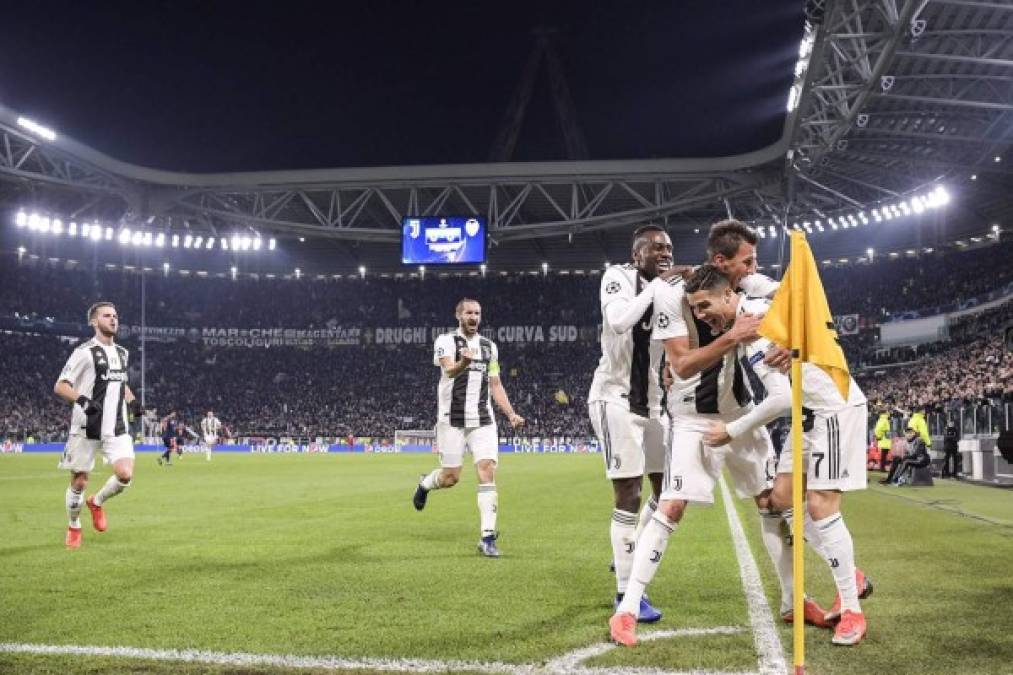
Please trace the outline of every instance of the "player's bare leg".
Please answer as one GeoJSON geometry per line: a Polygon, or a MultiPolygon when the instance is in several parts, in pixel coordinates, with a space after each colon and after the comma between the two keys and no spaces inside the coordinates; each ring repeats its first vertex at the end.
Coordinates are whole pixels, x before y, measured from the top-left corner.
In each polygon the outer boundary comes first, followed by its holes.
{"type": "Polygon", "coordinates": [[[131,484],[134,462],[133,458],[122,458],[113,463],[114,472],[100,490],[85,501],[91,513],[94,528],[101,533],[107,529],[107,521],[105,513],[102,507],[107,500],[121,493],[131,484]]]}
{"type": "Polygon", "coordinates": [[[65,498],[65,503],[68,515],[69,523],[65,539],[66,548],[75,549],[80,548],[82,540],[82,529],[80,521],[80,514],[84,505],[84,492],[87,486],[89,476],[88,472],[72,472],[70,482],[65,498]]]}
{"type": "Polygon", "coordinates": [[[475,464],[478,481],[478,490],[477,501],[480,517],[480,540],[478,546],[479,552],[486,557],[498,558],[500,554],[496,542],[498,535],[496,528],[496,524],[498,512],[498,494],[496,490],[495,477],[497,462],[491,459],[482,459],[475,464]]]}

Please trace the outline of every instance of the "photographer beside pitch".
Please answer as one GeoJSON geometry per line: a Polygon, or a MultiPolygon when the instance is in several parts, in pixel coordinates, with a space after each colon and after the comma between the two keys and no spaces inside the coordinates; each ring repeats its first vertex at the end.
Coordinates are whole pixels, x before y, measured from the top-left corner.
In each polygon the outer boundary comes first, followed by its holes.
{"type": "Polygon", "coordinates": [[[128,351],[113,342],[118,330],[118,318],[114,304],[108,302],[97,302],[88,309],[87,319],[95,331],[94,336],[77,347],[68,360],[54,386],[55,395],[73,405],[69,436],[58,468],[71,470],[71,479],[65,500],[69,521],[64,545],[74,550],[82,545],[80,513],[84,504],[88,505],[95,529],[99,532],[107,530],[107,521],[103,506],[106,501],[124,491],[131,483],[134,464],[134,452],[128,424],[128,407],[135,416],[140,415],[140,406],[128,384],[128,351]],[[94,465],[96,451],[101,452],[106,463],[112,463],[114,472],[100,490],[86,500],[82,498],[94,465]]]}

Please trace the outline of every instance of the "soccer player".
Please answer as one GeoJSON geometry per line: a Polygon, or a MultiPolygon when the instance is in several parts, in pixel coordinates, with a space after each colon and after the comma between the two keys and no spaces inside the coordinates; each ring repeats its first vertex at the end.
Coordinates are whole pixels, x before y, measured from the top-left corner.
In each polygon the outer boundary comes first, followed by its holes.
{"type": "Polygon", "coordinates": [[[157,461],[161,465],[165,462],[168,466],[172,466],[172,453],[176,448],[178,432],[177,426],[181,423],[177,419],[177,411],[172,411],[162,419],[160,423],[161,435],[165,449],[157,461]]]}
{"type": "Polygon", "coordinates": [[[464,298],[456,305],[457,330],[438,337],[434,345],[434,364],[442,369],[438,387],[438,420],[436,426],[436,438],[441,467],[422,477],[413,496],[414,507],[420,511],[425,508],[429,491],[452,487],[459,482],[465,449],[472,453],[478,477],[478,506],[480,517],[480,538],[478,549],[482,555],[492,558],[499,557],[496,525],[498,506],[495,478],[498,456],[498,436],[492,405],[493,399],[514,429],[522,426],[526,420],[514,411],[500,378],[500,370],[497,345],[478,333],[481,320],[481,306],[476,300],[464,298]]]}
{"type": "MultiPolygon", "coordinates": [[[[633,232],[632,263],[608,267],[602,278],[599,293],[603,324],[601,338],[602,355],[594,374],[588,398],[590,418],[603,451],[606,477],[612,481],[614,506],[611,516],[610,533],[616,581],[616,606],[622,600],[628,584],[639,528],[652,517],[661,493],[668,422],[663,403],[662,371],[665,367],[662,343],[651,340],[655,291],[665,285],[664,277],[673,272],[671,239],[661,226],[647,224],[633,232]],[[643,478],[647,473],[652,485],[652,495],[639,516],[643,478]]],[[[642,597],[638,611],[638,621],[649,624],[660,620],[662,614],[642,597]]]]}
{"type": "Polygon", "coordinates": [[[207,461],[211,461],[211,454],[215,444],[218,442],[219,433],[221,429],[221,422],[214,414],[213,410],[208,410],[205,418],[201,421],[202,441],[205,447],[206,457],[207,461]]]}
{"type": "Polygon", "coordinates": [[[99,532],[107,530],[107,519],[103,506],[106,501],[121,493],[131,484],[134,464],[134,451],[128,424],[128,406],[135,415],[139,414],[139,406],[128,384],[128,351],[115,343],[119,320],[112,302],[97,302],[88,309],[87,320],[94,329],[94,336],[77,347],[66,363],[54,387],[55,395],[73,405],[69,435],[59,467],[71,471],[71,478],[65,499],[69,522],[64,544],[71,549],[80,548],[82,540],[80,513],[84,504],[89,508],[94,528],[99,532]],[[99,491],[84,500],[83,495],[94,467],[96,451],[101,453],[105,462],[113,465],[113,473],[99,491]]]}
{"type": "MultiPolygon", "coordinates": [[[[676,379],[666,397],[672,424],[665,482],[658,507],[638,538],[628,590],[609,623],[611,636],[617,643],[628,646],[636,644],[636,622],[639,599],[656,573],[671,534],[676,528],[689,502],[713,503],[713,491],[723,467],[727,467],[735,490],[740,497],[754,497],[761,516],[762,540],[778,572],[782,587],[782,618],[792,622],[790,584],[785,585],[785,567],[790,574],[792,556],[781,533],[781,517],[768,509],[771,479],[767,474],[767,463],[773,454],[769,435],[764,428],[756,429],[715,453],[704,447],[702,436],[710,419],[734,419],[747,411],[751,401],[733,352],[739,343],[754,340],[760,318],[746,313],[738,317],[729,331],[715,336],[707,325],[696,321],[685,299],[683,278],[672,278],[656,294],[652,339],[661,341],[676,379]]],[[[779,284],[756,273],[756,234],[746,225],[733,219],[713,224],[708,237],[708,257],[728,279],[733,288],[743,287],[751,296],[771,296],[779,284]]],[[[806,620],[823,623],[823,610],[807,599],[806,620]]],[[[775,367],[784,364],[786,350],[772,351],[770,359],[775,367]]]]}
{"type": "MultiPolygon", "coordinates": [[[[854,380],[850,380],[847,399],[843,398],[830,375],[814,364],[802,363],[803,393],[807,512],[804,517],[807,542],[828,562],[838,590],[837,600],[824,620],[837,623],[832,642],[839,645],[856,645],[866,633],[866,622],[858,599],[872,594],[872,586],[855,564],[853,540],[841,513],[842,492],[866,488],[865,433],[868,415],[866,398],[854,380]]],[[[760,402],[746,414],[732,421],[713,419],[703,439],[706,444],[716,448],[748,436],[790,409],[791,395],[789,377],[763,364],[764,352],[772,346],[769,340],[761,338],[751,343],[738,345],[736,355],[753,398],[760,402]]],[[[748,299],[735,293],[727,280],[715,266],[705,265],[696,271],[686,285],[687,298],[695,316],[709,325],[714,332],[723,332],[743,313],[762,314],[766,312],[767,301],[748,299]]],[[[791,510],[791,475],[792,447],[786,444],[779,457],[771,504],[777,511],[791,510]]]]}

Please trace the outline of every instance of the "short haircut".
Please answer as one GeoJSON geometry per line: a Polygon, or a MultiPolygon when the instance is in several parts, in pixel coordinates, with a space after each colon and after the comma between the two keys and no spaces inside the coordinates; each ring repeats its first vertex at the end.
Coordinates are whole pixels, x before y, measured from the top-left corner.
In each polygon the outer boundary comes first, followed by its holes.
{"type": "Polygon", "coordinates": [[[659,225],[650,223],[639,227],[634,231],[631,247],[633,253],[636,253],[643,245],[644,236],[651,232],[659,232],[667,234],[665,228],[659,225]]]}
{"type": "Polygon", "coordinates": [[[685,294],[694,293],[703,290],[719,289],[730,286],[728,279],[715,265],[707,263],[697,268],[686,282],[685,289],[685,294]]]}
{"type": "Polygon", "coordinates": [[[708,236],[707,251],[710,260],[719,254],[727,258],[733,258],[741,246],[743,242],[755,245],[758,240],[756,232],[743,222],[732,219],[726,219],[712,225],[708,236]]]}
{"type": "Polygon", "coordinates": [[[106,307],[115,307],[114,303],[107,301],[101,301],[95,303],[89,307],[87,315],[87,321],[90,323],[95,317],[99,309],[106,307]]]}
{"type": "Polygon", "coordinates": [[[458,302],[455,308],[455,315],[461,312],[465,303],[474,303],[480,305],[479,301],[468,297],[464,297],[458,302]]]}

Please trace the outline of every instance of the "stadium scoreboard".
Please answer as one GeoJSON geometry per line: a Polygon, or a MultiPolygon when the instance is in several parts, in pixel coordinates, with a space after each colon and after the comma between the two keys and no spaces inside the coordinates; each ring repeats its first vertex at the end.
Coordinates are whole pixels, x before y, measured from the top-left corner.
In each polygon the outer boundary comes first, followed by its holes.
{"type": "Polygon", "coordinates": [[[486,219],[480,216],[409,216],[403,218],[402,237],[402,264],[459,265],[474,265],[486,262],[486,219]]]}

